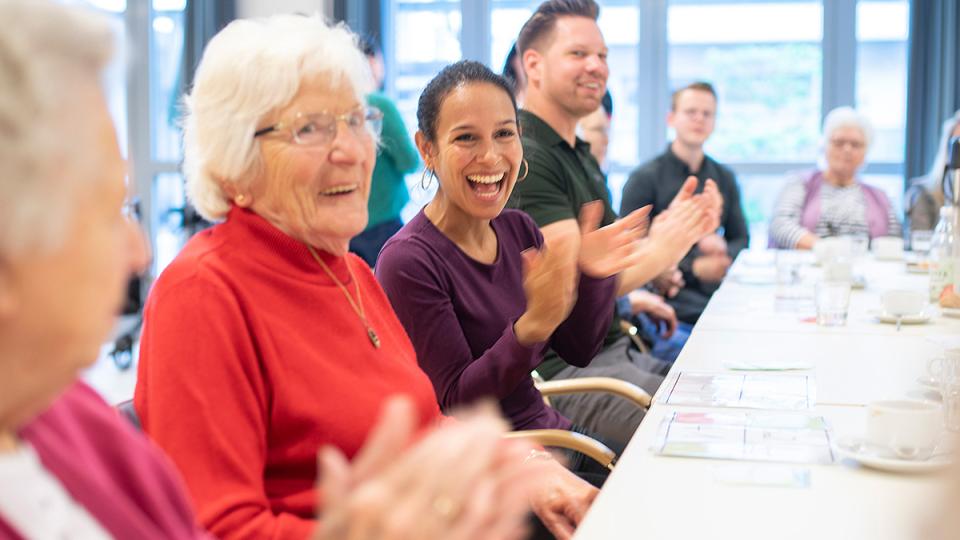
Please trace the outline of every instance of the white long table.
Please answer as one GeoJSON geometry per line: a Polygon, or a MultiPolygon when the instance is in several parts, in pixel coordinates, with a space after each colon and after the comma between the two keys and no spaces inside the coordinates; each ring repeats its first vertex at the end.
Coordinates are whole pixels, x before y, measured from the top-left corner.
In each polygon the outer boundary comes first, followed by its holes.
{"type": "MultiPolygon", "coordinates": [[[[753,466],[748,462],[658,456],[650,449],[656,442],[661,421],[675,411],[707,411],[711,409],[670,406],[660,402],[659,395],[576,534],[579,540],[628,538],[667,539],[735,538],[739,539],[844,539],[899,540],[922,537],[922,527],[940,507],[943,474],[909,475],[875,471],[846,460],[827,465],[788,464],[759,466],[803,469],[810,479],[809,487],[770,487],[732,484],[718,480],[728,470],[753,466]]],[[[741,257],[711,301],[672,371],[727,372],[725,360],[766,362],[772,360],[809,362],[811,370],[787,373],[812,373],[817,383],[816,405],[809,413],[821,415],[831,424],[831,436],[860,436],[866,423],[866,403],[887,398],[929,399],[934,396],[916,380],[925,374],[927,360],[939,354],[944,343],[960,338],[960,320],[937,316],[925,325],[904,325],[899,332],[893,325],[877,323],[872,313],[878,308],[883,289],[908,288],[926,291],[927,277],[907,274],[903,263],[865,261],[867,289],[852,292],[848,326],[826,329],[804,319],[804,314],[783,309],[776,301],[776,285],[738,283],[737,276],[758,275],[747,254],[741,257]]],[[[806,269],[809,286],[815,281],[817,269],[806,269]]]]}

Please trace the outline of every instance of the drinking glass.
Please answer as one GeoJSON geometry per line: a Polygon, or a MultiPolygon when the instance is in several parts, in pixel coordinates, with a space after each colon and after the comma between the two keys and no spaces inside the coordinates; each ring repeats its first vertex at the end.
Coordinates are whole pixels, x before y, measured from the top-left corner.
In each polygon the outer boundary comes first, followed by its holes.
{"type": "Polygon", "coordinates": [[[846,324],[851,286],[849,282],[822,281],[816,285],[815,294],[815,302],[817,318],[817,324],[823,326],[841,326],[846,324]]]}

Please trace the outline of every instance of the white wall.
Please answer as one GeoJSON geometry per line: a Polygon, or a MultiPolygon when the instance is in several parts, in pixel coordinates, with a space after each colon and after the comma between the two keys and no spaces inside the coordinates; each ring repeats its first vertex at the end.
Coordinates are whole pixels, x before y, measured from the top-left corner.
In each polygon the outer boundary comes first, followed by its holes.
{"type": "Polygon", "coordinates": [[[262,17],[277,13],[301,12],[309,15],[318,11],[328,18],[333,18],[333,0],[236,0],[236,14],[238,18],[262,17]]]}

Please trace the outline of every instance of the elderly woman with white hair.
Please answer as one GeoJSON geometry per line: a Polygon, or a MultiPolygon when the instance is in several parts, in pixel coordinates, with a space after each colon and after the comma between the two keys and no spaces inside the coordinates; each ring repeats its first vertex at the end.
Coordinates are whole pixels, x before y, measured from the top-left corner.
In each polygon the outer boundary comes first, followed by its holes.
{"type": "MultiPolygon", "coordinates": [[[[135,403],[144,429],[172,458],[185,477],[202,523],[220,538],[304,538],[319,525],[324,532],[331,524],[327,506],[331,490],[315,488],[318,450],[329,447],[354,460],[389,395],[405,394],[414,406],[414,425],[423,429],[442,420],[429,378],[418,367],[413,347],[366,263],[348,251],[349,240],[364,230],[380,115],[363,104],[372,84],[368,64],[344,26],[330,27],[318,17],[280,15],[265,19],[233,21],[209,42],[195,77],[185,124],[185,170],[191,201],[206,219],[223,222],[195,236],[156,281],[146,304],[135,403]]],[[[596,494],[596,490],[538,451],[530,455],[541,469],[530,492],[505,482],[526,459],[504,459],[500,447],[464,437],[457,445],[464,462],[450,466],[425,453],[403,465],[409,488],[403,493],[381,491],[370,494],[381,503],[386,492],[399,511],[384,529],[369,528],[366,537],[385,537],[424,522],[449,526],[418,531],[421,538],[462,538],[467,528],[487,537],[512,537],[510,517],[531,507],[545,524],[560,537],[568,537],[596,494]]],[[[394,459],[381,453],[377,463],[394,459]]],[[[323,470],[321,485],[330,478],[323,470]]]]}
{"type": "Polygon", "coordinates": [[[821,237],[845,235],[868,236],[872,239],[879,236],[900,235],[901,227],[897,214],[882,190],[864,183],[857,177],[873,138],[873,128],[866,118],[850,107],[839,107],[829,112],[824,120],[822,146],[824,167],[792,178],[783,189],[776,205],[769,233],[771,246],[788,249],[810,249],[821,237]]]}

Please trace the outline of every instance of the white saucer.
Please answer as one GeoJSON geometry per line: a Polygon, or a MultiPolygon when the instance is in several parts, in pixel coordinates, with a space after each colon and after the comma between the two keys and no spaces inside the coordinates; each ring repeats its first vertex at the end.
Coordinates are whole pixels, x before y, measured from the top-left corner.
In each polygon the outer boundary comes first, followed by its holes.
{"type": "Polygon", "coordinates": [[[893,261],[901,261],[905,259],[905,255],[904,252],[897,252],[899,253],[882,254],[884,255],[874,253],[875,260],[888,262],[893,261]]]}
{"type": "MultiPolygon", "coordinates": [[[[905,315],[900,317],[900,324],[921,324],[929,322],[931,318],[930,314],[928,310],[924,310],[923,312],[917,314],[905,315]]],[[[882,311],[878,311],[873,314],[879,322],[891,324],[897,324],[897,317],[882,311]]]]}
{"type": "Polygon", "coordinates": [[[943,316],[956,318],[960,318],[960,308],[954,308],[940,307],[940,311],[943,316]]]}
{"type": "Polygon", "coordinates": [[[885,471],[909,473],[921,473],[935,471],[949,466],[952,462],[943,455],[937,455],[925,460],[907,460],[898,458],[888,450],[868,444],[859,439],[853,438],[838,441],[834,448],[840,457],[854,460],[866,467],[885,471]]]}
{"type": "Polygon", "coordinates": [[[939,392],[940,387],[939,384],[939,380],[931,376],[927,375],[924,375],[917,378],[916,382],[925,387],[937,390],[939,392]]]}

